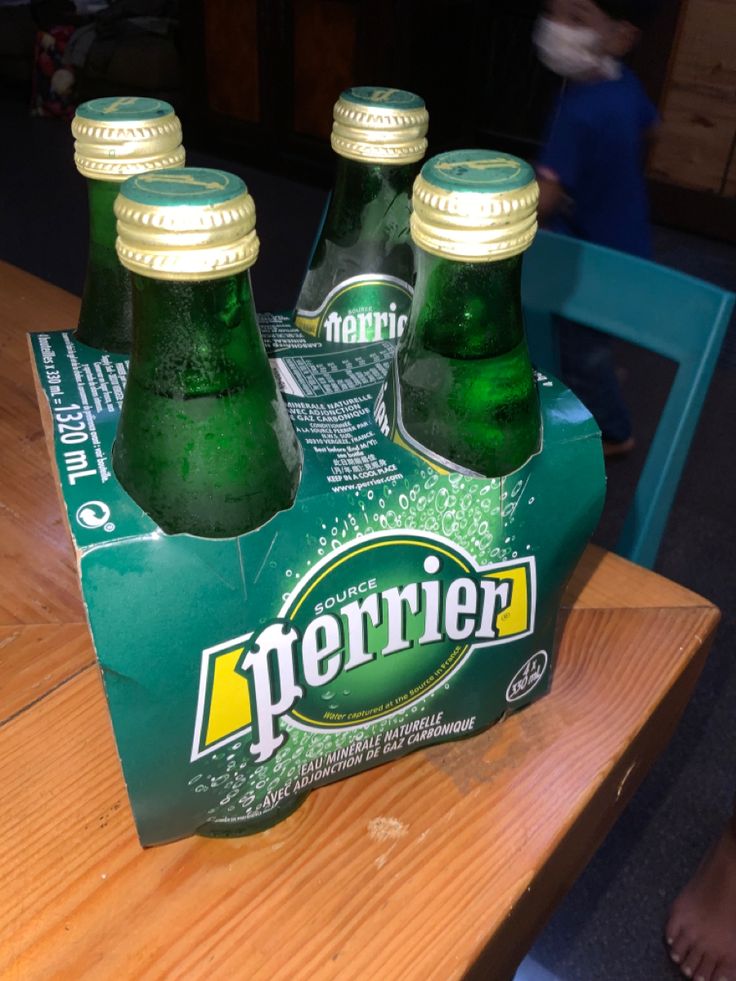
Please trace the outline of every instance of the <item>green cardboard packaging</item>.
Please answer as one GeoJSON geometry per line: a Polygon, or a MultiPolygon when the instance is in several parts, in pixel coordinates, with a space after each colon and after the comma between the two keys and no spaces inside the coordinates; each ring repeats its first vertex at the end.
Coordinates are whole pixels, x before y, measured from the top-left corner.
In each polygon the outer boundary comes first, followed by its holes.
{"type": "Polygon", "coordinates": [[[303,475],[294,505],[251,533],[225,541],[166,534],[127,496],[112,472],[111,453],[126,377],[127,359],[79,345],[70,332],[31,335],[42,412],[53,433],[53,456],[76,552],[87,613],[108,700],[116,741],[141,843],[147,846],[195,833],[222,835],[249,833],[277,823],[317,787],[438,742],[471,736],[541,696],[549,687],[553,666],[555,625],[562,589],[600,515],[605,483],[599,432],[593,420],[572,394],[554,379],[538,376],[543,432],[543,448],[511,476],[490,480],[432,468],[382,434],[373,410],[395,349],[387,342],[328,348],[297,330],[285,315],[267,314],[258,318],[303,451],[303,475]]]}

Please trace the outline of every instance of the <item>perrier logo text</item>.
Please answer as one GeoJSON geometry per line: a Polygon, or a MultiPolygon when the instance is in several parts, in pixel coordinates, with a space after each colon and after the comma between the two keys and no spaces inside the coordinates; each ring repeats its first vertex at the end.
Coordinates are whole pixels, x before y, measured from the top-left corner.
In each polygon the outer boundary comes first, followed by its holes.
{"type": "Polygon", "coordinates": [[[361,344],[384,340],[397,340],[402,334],[407,324],[413,290],[407,283],[397,277],[384,274],[373,273],[355,276],[345,280],[332,289],[316,310],[297,309],[295,313],[295,324],[303,331],[330,343],[361,344]]]}
{"type": "Polygon", "coordinates": [[[250,732],[250,751],[259,763],[270,759],[287,738],[284,730],[294,726],[318,732],[354,728],[405,709],[445,683],[475,651],[522,637],[534,629],[535,570],[533,557],[479,567],[464,550],[450,542],[411,531],[392,531],[366,535],[322,559],[289,597],[276,618],[258,630],[203,651],[192,758],[197,759],[250,732]]]}

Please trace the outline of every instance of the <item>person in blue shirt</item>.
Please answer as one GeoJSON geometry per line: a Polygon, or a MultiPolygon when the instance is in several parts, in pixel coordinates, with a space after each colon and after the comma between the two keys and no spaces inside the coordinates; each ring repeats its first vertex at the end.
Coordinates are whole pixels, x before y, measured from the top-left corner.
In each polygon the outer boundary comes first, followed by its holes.
{"type": "MultiPolygon", "coordinates": [[[[658,115],[635,76],[620,61],[636,43],[642,21],[651,10],[654,0],[549,0],[546,15],[535,24],[534,40],[541,62],[565,79],[562,92],[549,120],[537,169],[540,192],[540,219],[553,230],[646,258],[651,254],[649,217],[643,167],[647,140],[655,128],[658,115]]],[[[672,905],[664,933],[672,958],[685,977],[701,981],[736,981],[736,801],[732,816],[700,866],[672,905]]],[[[607,455],[627,453],[633,446],[630,418],[617,381],[611,350],[604,336],[569,321],[562,321],[560,333],[563,375],[599,422],[607,455]]]]}
{"type": "MultiPolygon", "coordinates": [[[[537,165],[541,222],[552,230],[646,258],[652,257],[648,202],[643,168],[647,142],[657,126],[657,112],[636,77],[621,61],[639,39],[639,21],[650,5],[646,0],[550,0],[546,14],[536,22],[533,39],[541,61],[566,81],[549,119],[537,165]]],[[[608,338],[589,329],[562,319],[559,323],[562,375],[595,417],[601,429],[606,455],[626,454],[634,445],[630,416],[621,393],[608,338]]]]}

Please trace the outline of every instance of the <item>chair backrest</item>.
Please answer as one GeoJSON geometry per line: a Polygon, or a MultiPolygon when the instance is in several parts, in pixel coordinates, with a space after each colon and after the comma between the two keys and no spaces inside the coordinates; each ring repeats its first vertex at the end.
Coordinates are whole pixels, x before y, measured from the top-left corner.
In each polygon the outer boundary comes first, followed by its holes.
{"type": "Polygon", "coordinates": [[[558,375],[559,357],[551,315],[558,314],[650,350],[675,361],[678,368],[655,433],[615,550],[620,554],[650,569],[653,565],[734,304],[734,294],[658,264],[543,230],[525,257],[522,296],[532,358],[539,368],[558,375]]]}

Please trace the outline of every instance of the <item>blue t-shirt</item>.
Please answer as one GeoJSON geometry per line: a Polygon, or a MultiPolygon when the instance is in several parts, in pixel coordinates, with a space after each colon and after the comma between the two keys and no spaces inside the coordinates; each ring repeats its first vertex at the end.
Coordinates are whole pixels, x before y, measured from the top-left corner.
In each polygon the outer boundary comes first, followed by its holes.
{"type": "Polygon", "coordinates": [[[550,223],[551,228],[589,241],[647,258],[652,254],[648,204],[643,170],[645,134],[657,119],[657,112],[635,75],[623,65],[619,79],[590,82],[568,82],[563,89],[548,123],[539,163],[554,172],[571,200],[570,211],[556,214],[550,223]]]}

